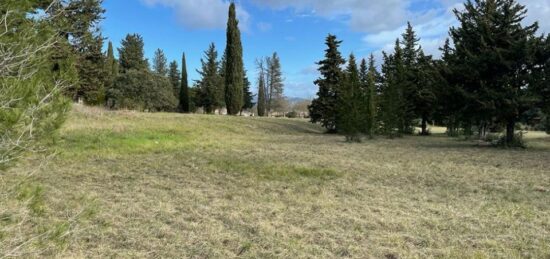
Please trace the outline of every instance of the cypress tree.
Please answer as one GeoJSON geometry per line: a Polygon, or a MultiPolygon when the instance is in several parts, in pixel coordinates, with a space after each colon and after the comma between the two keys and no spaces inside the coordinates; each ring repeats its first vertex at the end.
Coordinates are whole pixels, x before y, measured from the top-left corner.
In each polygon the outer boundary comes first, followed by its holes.
{"type": "Polygon", "coordinates": [[[155,52],[153,60],[153,71],[158,75],[163,76],[163,77],[167,75],[168,71],[168,62],[163,50],[159,49],[158,48],[155,52]]]}
{"type": "Polygon", "coordinates": [[[111,85],[114,80],[118,75],[118,61],[115,59],[114,54],[114,50],[113,45],[111,41],[109,41],[108,46],[108,48],[106,60],[106,68],[109,78],[109,85],[111,85]]]}
{"type": "Polygon", "coordinates": [[[179,108],[180,112],[185,113],[189,113],[191,110],[191,105],[190,90],[188,84],[188,79],[186,61],[186,57],[184,52],[182,55],[182,63],[181,80],[181,85],[179,93],[179,108]]]}
{"type": "Polygon", "coordinates": [[[312,123],[319,123],[329,131],[329,132],[334,133],[338,131],[337,119],[338,109],[338,99],[339,89],[343,81],[343,74],[340,66],[346,63],[338,49],[338,48],[342,42],[337,40],[336,36],[329,34],[326,39],[327,48],[325,51],[325,59],[318,62],[321,78],[317,79],[315,83],[319,88],[317,96],[309,107],[310,118],[312,123]]]}
{"type": "Polygon", "coordinates": [[[175,60],[170,63],[169,68],[168,79],[169,77],[173,90],[174,95],[177,99],[179,97],[180,81],[180,72],[178,68],[178,64],[175,60]]]}
{"type": "Polygon", "coordinates": [[[227,107],[227,113],[230,115],[237,115],[243,106],[243,96],[244,80],[243,76],[244,72],[244,66],[242,56],[243,49],[242,47],[240,31],[238,27],[238,21],[236,15],[236,10],[235,3],[231,2],[229,9],[229,16],[227,26],[227,38],[225,67],[225,71],[224,75],[225,79],[225,103],[227,107]]]}
{"type": "Polygon", "coordinates": [[[105,87],[109,82],[108,72],[105,68],[105,57],[102,51],[103,43],[103,37],[100,35],[95,36],[91,34],[87,34],[85,38],[86,43],[81,43],[86,45],[86,49],[79,52],[77,65],[79,77],[79,86],[77,94],[77,98],[82,98],[85,103],[91,105],[102,105],[105,101],[105,87]]]}
{"type": "Polygon", "coordinates": [[[266,115],[266,104],[267,100],[266,95],[265,72],[263,62],[263,60],[259,60],[261,61],[258,61],[259,74],[258,79],[258,105],[257,103],[258,116],[263,117],[266,115]]]}

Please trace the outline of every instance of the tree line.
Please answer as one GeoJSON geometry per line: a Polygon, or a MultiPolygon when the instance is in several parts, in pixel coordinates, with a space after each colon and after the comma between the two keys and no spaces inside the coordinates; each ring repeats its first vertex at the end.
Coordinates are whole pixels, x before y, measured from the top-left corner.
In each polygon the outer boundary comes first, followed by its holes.
{"type": "Polygon", "coordinates": [[[330,34],[326,39],[325,58],[318,63],[321,77],[314,82],[319,88],[317,96],[309,107],[312,122],[319,123],[330,132],[343,133],[349,141],[358,141],[365,135],[372,138],[375,134],[385,135],[391,138],[414,133],[418,126],[421,135],[429,135],[428,122],[436,122],[447,127],[447,133],[452,136],[462,134],[466,136],[478,135],[482,140],[491,132],[505,131],[505,135],[499,142],[504,145],[521,145],[521,138],[516,132],[519,122],[550,130],[550,81],[550,36],[538,35],[538,24],[523,25],[528,11],[514,0],[477,0],[465,2],[463,10],[453,10],[460,25],[451,28],[439,59],[425,54],[419,43],[419,39],[410,23],[400,39],[396,40],[393,53],[389,54],[384,52],[380,72],[375,65],[374,56],[370,56],[369,60],[362,59],[359,65],[353,53],[346,61],[338,49],[342,42],[330,34]]]}
{"type": "Polygon", "coordinates": [[[202,77],[191,85],[188,78],[185,52],[182,56],[181,67],[177,61],[168,62],[162,49],[156,50],[152,62],[145,58],[144,47],[144,40],[140,34],[127,34],[117,50],[110,41],[106,53],[102,51],[105,39],[102,35],[99,26],[105,11],[102,6],[102,0],[63,0],[54,2],[42,0],[25,0],[21,4],[30,5],[33,13],[47,8],[46,16],[54,29],[59,31],[59,40],[56,44],[52,59],[54,63],[51,71],[68,71],[74,76],[74,83],[64,90],[64,94],[74,101],[81,101],[88,105],[105,106],[112,109],[132,109],[146,111],[194,112],[201,107],[207,114],[226,108],[228,114],[235,115],[255,105],[250,83],[246,75],[242,58],[242,46],[235,5],[231,3],[229,7],[229,17],[227,25],[227,44],[220,61],[215,45],[211,44],[201,60],[202,65],[198,72],[202,77]],[[62,15],[57,15],[57,10],[63,10],[62,15]],[[118,50],[118,60],[114,55],[118,50]]]}

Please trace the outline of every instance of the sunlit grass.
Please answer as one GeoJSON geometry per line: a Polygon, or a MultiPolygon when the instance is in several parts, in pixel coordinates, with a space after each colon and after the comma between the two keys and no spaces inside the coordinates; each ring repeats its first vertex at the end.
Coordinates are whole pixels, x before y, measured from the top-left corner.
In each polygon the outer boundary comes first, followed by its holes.
{"type": "Polygon", "coordinates": [[[45,188],[44,213],[54,218],[73,213],[77,204],[93,202],[96,214],[89,220],[82,221],[63,255],[70,257],[163,257],[226,258],[238,256],[248,258],[327,258],[342,257],[365,258],[423,258],[427,257],[484,258],[520,257],[545,258],[550,256],[550,140],[544,133],[527,133],[528,144],[534,148],[525,150],[479,147],[473,142],[448,138],[434,127],[431,137],[415,136],[392,140],[379,138],[359,144],[346,144],[343,137],[323,134],[322,129],[303,120],[168,114],[144,114],[129,112],[112,112],[76,107],[57,144],[60,155],[35,178],[45,188]]]}

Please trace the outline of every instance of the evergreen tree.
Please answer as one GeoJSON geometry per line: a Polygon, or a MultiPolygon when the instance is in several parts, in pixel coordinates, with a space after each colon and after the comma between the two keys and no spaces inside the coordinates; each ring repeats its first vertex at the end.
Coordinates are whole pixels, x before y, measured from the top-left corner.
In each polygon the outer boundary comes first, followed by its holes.
{"type": "Polygon", "coordinates": [[[157,49],[155,52],[153,60],[153,71],[157,74],[161,76],[166,76],[168,72],[168,62],[166,57],[164,53],[161,49],[157,49]]]}
{"type": "Polygon", "coordinates": [[[341,87],[340,93],[338,96],[338,114],[337,118],[340,131],[345,135],[348,142],[360,142],[361,140],[360,134],[363,130],[364,123],[363,118],[364,106],[360,80],[356,60],[352,53],[349,58],[347,68],[345,72],[345,79],[341,87]]]}
{"type": "Polygon", "coordinates": [[[244,96],[244,102],[242,110],[246,110],[251,109],[255,106],[254,99],[255,95],[252,93],[250,88],[251,86],[251,84],[246,75],[246,71],[245,70],[244,81],[244,90],[243,88],[244,96]]]}
{"type": "Polygon", "coordinates": [[[180,72],[178,68],[178,64],[175,60],[170,63],[169,68],[168,77],[170,80],[173,90],[174,96],[179,99],[180,83],[180,72]]]}
{"type": "Polygon", "coordinates": [[[106,88],[107,88],[113,85],[114,81],[118,75],[118,61],[115,59],[114,54],[114,50],[112,42],[109,42],[108,47],[105,64],[105,71],[106,69],[108,79],[106,84],[106,88]]]}
{"type": "Polygon", "coordinates": [[[190,91],[188,83],[188,79],[186,61],[185,53],[183,53],[182,58],[182,64],[181,87],[179,93],[179,108],[180,112],[187,113],[188,113],[192,110],[191,107],[191,98],[190,91]]]}
{"type": "Polygon", "coordinates": [[[266,59],[267,71],[266,75],[267,91],[267,111],[268,115],[275,110],[279,109],[282,104],[284,100],[284,87],[280,59],[276,51],[272,56],[266,59]]]}
{"type": "Polygon", "coordinates": [[[340,66],[346,63],[338,50],[338,48],[342,42],[337,40],[336,36],[330,34],[326,39],[327,48],[325,52],[325,59],[317,63],[319,66],[319,71],[322,77],[315,81],[315,83],[319,88],[317,96],[309,107],[311,122],[315,123],[319,123],[329,131],[334,133],[338,131],[337,118],[337,106],[339,89],[343,81],[343,74],[340,66]]]}
{"type": "Polygon", "coordinates": [[[419,115],[421,119],[421,135],[429,135],[427,127],[428,120],[431,119],[436,109],[437,98],[436,93],[437,92],[436,87],[441,84],[442,79],[435,66],[431,56],[427,56],[421,51],[420,51],[417,64],[418,64],[418,87],[415,102],[415,113],[419,115]]]}
{"type": "Polygon", "coordinates": [[[382,91],[381,116],[382,126],[383,133],[392,138],[400,135],[405,127],[404,118],[405,108],[404,110],[403,92],[405,81],[405,70],[403,62],[402,49],[401,49],[399,40],[396,40],[394,53],[391,55],[384,54],[384,62],[382,69],[384,76],[384,81],[382,91]]]}
{"type": "Polygon", "coordinates": [[[119,54],[119,58],[120,68],[122,72],[126,72],[131,69],[140,70],[144,70],[148,68],[148,62],[145,58],[144,53],[144,43],[143,39],[140,35],[136,34],[129,34],[121,41],[121,48],[118,49],[119,54]]]}
{"type": "Polygon", "coordinates": [[[221,108],[223,97],[223,92],[221,91],[222,79],[218,72],[219,64],[217,60],[217,56],[218,54],[213,43],[211,43],[208,50],[204,52],[204,59],[201,59],[202,67],[197,72],[201,75],[201,79],[197,81],[198,91],[198,105],[204,108],[205,113],[213,113],[217,108],[221,108]]]}
{"type": "MultiPolygon", "coordinates": [[[[371,54],[369,58],[368,71],[366,74],[366,80],[364,80],[364,88],[366,103],[366,109],[365,113],[366,117],[366,134],[371,138],[373,138],[376,128],[376,116],[377,112],[376,95],[376,83],[378,76],[378,72],[376,71],[375,62],[374,56],[371,54]]],[[[364,71],[367,62],[363,59],[361,66],[361,71],[364,71]]],[[[361,73],[364,74],[364,72],[361,73]]]]}
{"type": "Polygon", "coordinates": [[[229,9],[229,17],[227,25],[227,42],[225,56],[225,71],[224,75],[225,83],[225,103],[227,107],[227,111],[229,115],[237,115],[241,110],[243,106],[243,95],[244,81],[243,77],[244,71],[244,67],[242,54],[243,50],[241,40],[240,31],[238,27],[238,21],[236,15],[236,10],[235,3],[231,2],[229,9]]]}
{"type": "Polygon", "coordinates": [[[263,59],[257,61],[258,71],[259,69],[258,78],[258,102],[257,106],[258,116],[262,117],[266,116],[267,104],[266,90],[265,75],[265,70],[264,63],[263,59]]]}
{"type": "Polygon", "coordinates": [[[86,104],[95,105],[99,105],[105,103],[105,87],[109,82],[108,72],[105,68],[105,58],[102,50],[103,42],[103,38],[101,35],[95,36],[91,34],[86,35],[91,38],[86,40],[86,49],[80,51],[77,65],[79,77],[79,85],[77,93],[77,97],[82,99],[86,104]]]}
{"type": "Polygon", "coordinates": [[[418,116],[416,107],[422,104],[417,103],[421,77],[419,74],[418,60],[421,52],[421,49],[418,44],[419,40],[410,22],[408,22],[406,31],[402,36],[402,44],[403,70],[405,81],[403,81],[401,85],[402,89],[401,90],[403,97],[403,117],[401,118],[402,122],[401,133],[405,133],[409,134],[414,132],[413,120],[418,116]]]}
{"type": "Polygon", "coordinates": [[[514,143],[515,126],[521,114],[533,104],[528,96],[531,85],[528,83],[531,76],[530,65],[534,49],[530,44],[539,26],[535,24],[524,26],[522,22],[525,18],[526,8],[513,0],[479,0],[474,2],[466,2],[462,11],[455,10],[455,14],[459,22],[459,27],[451,29],[450,35],[454,41],[457,66],[455,75],[460,74],[461,85],[467,99],[466,112],[479,122],[487,122],[494,119],[506,125],[506,136],[504,141],[507,145],[514,143]]]}

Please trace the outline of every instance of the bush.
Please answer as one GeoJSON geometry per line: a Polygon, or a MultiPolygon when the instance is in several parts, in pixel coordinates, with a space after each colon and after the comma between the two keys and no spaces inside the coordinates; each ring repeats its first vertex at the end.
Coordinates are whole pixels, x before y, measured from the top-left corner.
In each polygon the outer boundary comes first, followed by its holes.
{"type": "Polygon", "coordinates": [[[177,106],[177,100],[172,91],[172,87],[168,79],[159,75],[153,74],[146,70],[130,70],[121,74],[117,77],[113,86],[107,89],[107,106],[112,109],[128,109],[144,111],[174,111],[177,106]]]}
{"type": "Polygon", "coordinates": [[[514,135],[513,141],[509,144],[506,140],[506,136],[504,135],[500,137],[496,143],[494,143],[495,146],[507,148],[525,148],[527,147],[525,142],[523,138],[523,134],[525,134],[521,131],[514,135]]]}
{"type": "Polygon", "coordinates": [[[298,117],[298,113],[295,111],[290,111],[292,112],[288,112],[286,115],[287,118],[296,118],[298,117]]]}

